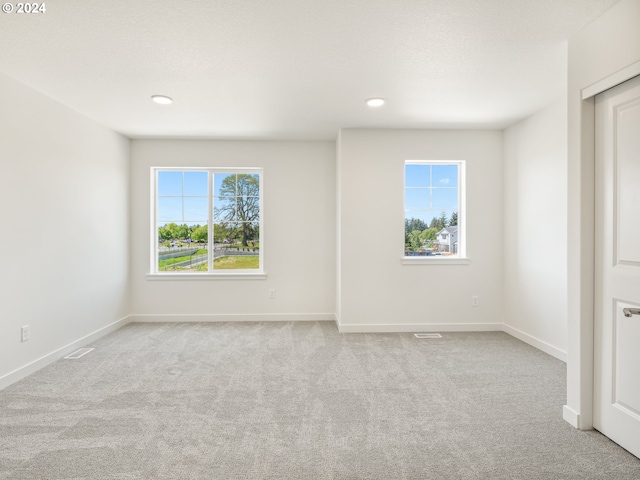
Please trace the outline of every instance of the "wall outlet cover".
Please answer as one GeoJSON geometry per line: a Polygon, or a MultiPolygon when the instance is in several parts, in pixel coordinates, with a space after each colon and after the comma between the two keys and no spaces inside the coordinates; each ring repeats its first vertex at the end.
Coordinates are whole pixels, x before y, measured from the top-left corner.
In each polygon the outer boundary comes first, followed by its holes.
{"type": "Polygon", "coordinates": [[[29,325],[26,325],[21,327],[21,341],[24,342],[28,341],[30,337],[30,329],[29,325]]]}

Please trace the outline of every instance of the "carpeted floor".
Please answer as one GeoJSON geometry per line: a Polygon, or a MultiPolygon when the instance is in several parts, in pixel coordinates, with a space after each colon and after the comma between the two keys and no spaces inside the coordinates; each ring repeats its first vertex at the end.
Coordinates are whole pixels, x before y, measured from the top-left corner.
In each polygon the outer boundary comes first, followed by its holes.
{"type": "Polygon", "coordinates": [[[340,334],[332,322],[131,324],[89,346],[96,349],[80,359],[59,361],[0,392],[0,479],[285,479],[308,480],[337,479],[640,479],[640,461],[597,432],[578,432],[562,420],[562,406],[565,402],[565,364],[503,333],[443,333],[443,339],[417,339],[411,334],[340,334]]]}

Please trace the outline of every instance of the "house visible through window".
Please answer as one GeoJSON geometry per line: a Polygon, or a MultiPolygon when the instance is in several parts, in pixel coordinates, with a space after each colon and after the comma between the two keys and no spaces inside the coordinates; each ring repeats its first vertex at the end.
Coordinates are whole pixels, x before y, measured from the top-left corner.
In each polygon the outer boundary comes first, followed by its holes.
{"type": "Polygon", "coordinates": [[[262,216],[262,173],[261,169],[172,169],[159,168],[152,169],[155,191],[152,213],[155,232],[153,238],[152,273],[180,273],[263,272],[263,260],[261,252],[262,216]]]}
{"type": "Polygon", "coordinates": [[[404,191],[405,195],[404,220],[405,236],[404,257],[428,257],[439,258],[464,256],[464,233],[463,229],[464,209],[464,161],[421,161],[407,160],[405,164],[405,180],[404,191]]]}

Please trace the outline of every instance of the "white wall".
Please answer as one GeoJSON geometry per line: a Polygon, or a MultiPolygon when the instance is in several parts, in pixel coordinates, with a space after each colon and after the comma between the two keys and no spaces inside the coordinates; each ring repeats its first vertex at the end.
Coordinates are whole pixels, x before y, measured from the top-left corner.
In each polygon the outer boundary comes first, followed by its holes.
{"type": "Polygon", "coordinates": [[[343,129],[339,139],[339,179],[338,205],[340,222],[338,243],[340,263],[338,282],[340,286],[339,324],[341,331],[464,330],[502,329],[502,135],[501,131],[388,130],[343,129]],[[404,243],[404,163],[406,159],[445,160],[466,160],[467,190],[467,254],[471,261],[470,265],[401,265],[404,243]],[[480,296],[480,307],[471,308],[471,295],[480,296]]]}
{"type": "Polygon", "coordinates": [[[198,141],[176,140],[133,140],[132,145],[132,318],[136,320],[193,320],[334,319],[335,306],[335,144],[331,142],[198,141]],[[267,280],[150,280],[145,276],[150,270],[150,170],[151,166],[264,167],[264,242],[261,246],[267,280]],[[276,300],[268,299],[268,289],[276,289],[276,300]]]}
{"type": "Polygon", "coordinates": [[[566,96],[545,109],[505,130],[504,135],[504,301],[503,319],[508,332],[566,361],[567,328],[566,309],[567,248],[566,235],[567,160],[566,96]]]}
{"type": "Polygon", "coordinates": [[[582,100],[582,90],[588,88],[592,94],[640,73],[640,0],[623,0],[570,39],[568,53],[568,280],[568,337],[567,404],[564,410],[564,418],[576,427],[587,429],[592,427],[593,395],[593,246],[594,220],[593,206],[594,198],[594,107],[593,98],[582,100]]]}
{"type": "Polygon", "coordinates": [[[4,75],[0,75],[0,203],[3,211],[0,232],[3,254],[0,281],[0,388],[57,358],[78,340],[124,318],[128,313],[128,206],[128,140],[4,75]],[[31,341],[20,343],[20,327],[30,325],[31,341]]]}

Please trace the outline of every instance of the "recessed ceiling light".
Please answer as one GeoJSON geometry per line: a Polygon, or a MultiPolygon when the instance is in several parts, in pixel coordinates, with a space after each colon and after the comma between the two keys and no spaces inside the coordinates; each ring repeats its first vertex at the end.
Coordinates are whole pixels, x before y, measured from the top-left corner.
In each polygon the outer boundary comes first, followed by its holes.
{"type": "Polygon", "coordinates": [[[162,95],[154,95],[150,98],[156,103],[166,105],[171,104],[173,100],[170,97],[162,95]]]}
{"type": "Polygon", "coordinates": [[[385,104],[385,100],[382,98],[376,97],[378,98],[371,98],[367,100],[366,101],[367,105],[371,107],[379,107],[385,104]]]}

